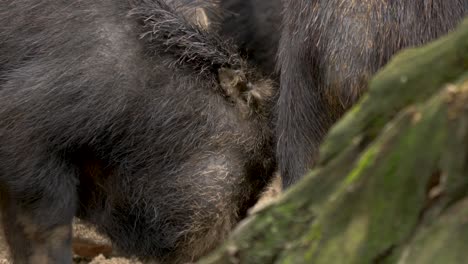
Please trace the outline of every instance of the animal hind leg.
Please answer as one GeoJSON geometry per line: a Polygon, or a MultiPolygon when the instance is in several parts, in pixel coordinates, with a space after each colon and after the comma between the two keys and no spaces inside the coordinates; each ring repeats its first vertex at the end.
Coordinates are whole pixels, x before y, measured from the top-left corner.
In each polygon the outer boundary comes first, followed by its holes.
{"type": "Polygon", "coordinates": [[[71,243],[72,231],[71,225],[75,213],[77,199],[75,177],[72,170],[64,168],[60,163],[49,162],[39,168],[33,166],[30,174],[18,171],[10,176],[10,180],[6,180],[3,174],[2,179],[2,219],[5,236],[10,248],[11,256],[15,264],[29,264],[72,263],[71,243]]]}

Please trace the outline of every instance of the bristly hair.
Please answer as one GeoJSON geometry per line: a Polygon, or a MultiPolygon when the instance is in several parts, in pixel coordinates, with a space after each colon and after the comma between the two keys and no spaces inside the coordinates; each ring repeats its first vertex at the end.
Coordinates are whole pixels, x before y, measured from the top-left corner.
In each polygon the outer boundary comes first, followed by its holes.
{"type": "Polygon", "coordinates": [[[235,51],[236,49],[234,45],[222,39],[215,33],[201,28],[184,16],[183,8],[193,8],[198,3],[203,3],[200,1],[194,1],[190,7],[182,5],[170,5],[163,0],[135,0],[130,15],[136,17],[141,26],[140,38],[145,41],[147,52],[153,55],[166,54],[177,58],[168,64],[169,67],[188,65],[201,73],[206,71],[215,72],[222,67],[237,69],[242,67],[244,62],[235,51]]]}

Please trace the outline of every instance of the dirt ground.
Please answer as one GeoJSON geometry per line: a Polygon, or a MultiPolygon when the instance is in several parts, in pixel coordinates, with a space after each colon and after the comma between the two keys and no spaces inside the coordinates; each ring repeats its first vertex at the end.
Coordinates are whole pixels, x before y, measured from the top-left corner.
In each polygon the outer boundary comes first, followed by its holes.
{"type": "MultiPolygon", "coordinates": [[[[74,260],[74,264],[142,264],[137,260],[120,257],[112,249],[111,242],[103,236],[99,234],[91,227],[86,225],[78,220],[75,220],[73,228],[74,239],[73,242],[74,260]]],[[[249,213],[252,214],[261,209],[273,201],[279,196],[281,188],[281,182],[279,177],[275,177],[275,179],[262,196],[261,198],[255,206],[251,208],[249,213]]],[[[8,248],[5,242],[3,231],[0,231],[0,258],[0,264],[10,264],[8,256],[8,248]]]]}
{"type": "MultiPolygon", "coordinates": [[[[74,264],[136,264],[141,263],[134,259],[121,258],[113,255],[111,243],[104,237],[95,232],[93,228],[82,223],[77,219],[74,224],[74,253],[75,251],[74,264]],[[75,254],[79,252],[80,255],[75,254]]],[[[0,264],[10,264],[8,257],[8,248],[5,242],[3,231],[0,237],[0,264]]]]}

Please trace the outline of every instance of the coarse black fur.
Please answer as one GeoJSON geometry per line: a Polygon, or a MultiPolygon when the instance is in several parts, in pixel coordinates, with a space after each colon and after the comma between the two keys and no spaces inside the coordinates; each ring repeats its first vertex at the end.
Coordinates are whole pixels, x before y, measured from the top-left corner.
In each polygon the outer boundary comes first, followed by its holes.
{"type": "Polygon", "coordinates": [[[159,0],[93,0],[73,1],[47,0],[4,0],[0,8],[0,189],[4,229],[15,263],[71,263],[71,222],[75,215],[93,224],[102,232],[109,236],[115,245],[127,254],[168,263],[180,263],[195,260],[218,244],[244,215],[268,182],[275,167],[275,160],[270,109],[274,91],[270,81],[264,79],[234,52],[233,48],[216,36],[197,27],[178,11],[159,0]]]}
{"type": "Polygon", "coordinates": [[[219,27],[219,32],[223,37],[233,39],[235,43],[243,54],[248,57],[250,62],[258,66],[264,73],[269,75],[276,79],[277,77],[275,71],[276,55],[280,38],[281,24],[282,0],[219,0],[219,5],[221,9],[221,21],[219,27]]]}
{"type": "MultiPolygon", "coordinates": [[[[282,0],[166,0],[178,6],[196,6],[203,10],[205,18],[207,21],[207,30],[217,33],[227,40],[234,43],[243,57],[247,57],[249,62],[257,67],[265,74],[277,79],[275,69],[276,55],[280,37],[282,0]]],[[[185,8],[187,15],[197,21],[196,8],[185,8]]]]}
{"type": "Polygon", "coordinates": [[[441,36],[453,29],[467,13],[468,0],[382,0],[360,1],[332,0],[300,0],[298,1],[285,1],[285,8],[283,16],[283,26],[278,58],[278,67],[280,71],[280,93],[278,103],[278,113],[277,134],[278,146],[277,151],[280,170],[283,180],[283,186],[287,187],[299,180],[317,162],[319,145],[331,126],[366,90],[368,79],[381,67],[386,64],[392,55],[402,48],[421,45],[441,36]]]}

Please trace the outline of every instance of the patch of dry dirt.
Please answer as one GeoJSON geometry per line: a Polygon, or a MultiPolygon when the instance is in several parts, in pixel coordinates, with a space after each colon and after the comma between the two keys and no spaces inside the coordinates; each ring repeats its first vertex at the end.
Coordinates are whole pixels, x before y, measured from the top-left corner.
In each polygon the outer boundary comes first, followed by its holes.
{"type": "MultiPolygon", "coordinates": [[[[74,264],[140,264],[140,262],[134,259],[123,258],[114,255],[111,244],[108,239],[103,236],[98,234],[91,226],[88,226],[76,219],[73,227],[74,237],[73,241],[74,257],[74,264]]],[[[4,236],[3,231],[0,232],[0,264],[10,264],[8,249],[4,236]]]]}

